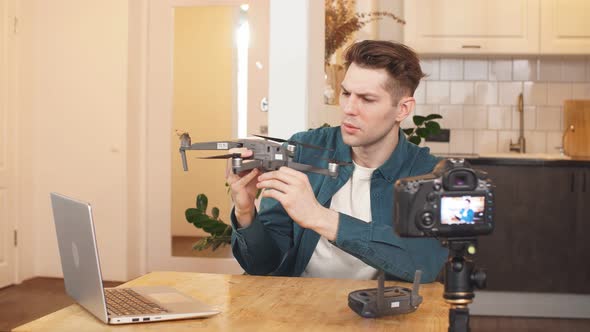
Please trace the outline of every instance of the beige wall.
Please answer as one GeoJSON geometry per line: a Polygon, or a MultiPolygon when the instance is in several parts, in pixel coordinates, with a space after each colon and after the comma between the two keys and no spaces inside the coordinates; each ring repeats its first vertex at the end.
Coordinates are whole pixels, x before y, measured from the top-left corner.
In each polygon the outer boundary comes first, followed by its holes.
{"type": "MultiPolygon", "coordinates": [[[[235,46],[234,37],[236,25],[235,16],[237,8],[229,6],[198,6],[175,8],[174,69],[173,126],[170,134],[175,136],[174,130],[179,129],[189,132],[193,142],[232,139],[232,116],[236,95],[234,91],[235,65],[235,46]]],[[[220,209],[222,219],[227,222],[230,209],[229,198],[224,185],[226,160],[200,160],[195,156],[207,156],[227,153],[227,151],[187,151],[189,171],[184,173],[178,151],[179,141],[176,136],[172,140],[172,202],[171,231],[173,236],[203,235],[208,234],[186,222],[185,209],[196,206],[196,194],[205,193],[209,199],[209,213],[211,207],[216,206],[220,209]]]]}
{"type": "Polygon", "coordinates": [[[117,0],[100,1],[28,0],[19,2],[19,84],[19,140],[20,156],[19,163],[21,184],[19,228],[25,245],[19,252],[20,278],[35,276],[61,276],[61,269],[49,201],[49,192],[55,191],[92,202],[95,214],[96,229],[104,279],[127,280],[127,190],[126,165],[128,160],[127,137],[128,2],[117,0]]]}

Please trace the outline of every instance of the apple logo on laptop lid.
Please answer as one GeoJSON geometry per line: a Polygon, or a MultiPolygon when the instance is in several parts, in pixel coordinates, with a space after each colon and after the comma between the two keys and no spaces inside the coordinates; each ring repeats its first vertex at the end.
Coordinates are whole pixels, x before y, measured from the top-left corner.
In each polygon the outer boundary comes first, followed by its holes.
{"type": "Polygon", "coordinates": [[[78,248],[74,242],[72,242],[72,251],[74,263],[77,269],[79,268],[79,261],[80,263],[78,248]]]}

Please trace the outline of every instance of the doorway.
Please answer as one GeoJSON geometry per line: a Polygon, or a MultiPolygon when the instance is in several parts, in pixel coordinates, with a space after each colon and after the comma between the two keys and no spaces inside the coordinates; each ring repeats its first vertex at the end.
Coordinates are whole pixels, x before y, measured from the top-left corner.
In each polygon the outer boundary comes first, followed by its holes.
{"type": "Polygon", "coordinates": [[[228,0],[218,1],[166,1],[150,2],[148,94],[147,152],[148,176],[147,180],[148,270],[169,269],[204,272],[238,273],[242,270],[230,254],[220,258],[218,253],[210,255],[192,252],[193,238],[208,235],[185,221],[184,212],[187,208],[194,207],[197,194],[204,193],[209,197],[209,210],[214,206],[219,207],[223,221],[229,224],[230,199],[225,186],[225,160],[200,160],[195,157],[215,154],[215,151],[188,151],[187,156],[189,171],[184,173],[178,150],[180,142],[175,130],[188,131],[193,142],[235,139],[252,134],[261,134],[266,127],[266,113],[259,110],[260,100],[268,94],[268,1],[242,1],[228,0]],[[247,93],[245,118],[238,113],[239,86],[237,34],[245,16],[250,26],[250,43],[247,60],[247,93]],[[173,236],[188,236],[189,240],[184,239],[183,257],[173,256],[173,236]],[[183,33],[179,32],[179,24],[184,24],[183,33]],[[246,14],[243,6],[248,5],[246,14]],[[224,22],[224,26],[215,26],[224,22]]]}

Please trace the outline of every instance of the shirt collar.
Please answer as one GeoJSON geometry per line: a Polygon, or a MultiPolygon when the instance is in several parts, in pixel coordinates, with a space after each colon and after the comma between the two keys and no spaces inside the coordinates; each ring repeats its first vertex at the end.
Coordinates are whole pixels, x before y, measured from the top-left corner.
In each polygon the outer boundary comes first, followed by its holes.
{"type": "MultiPolygon", "coordinates": [[[[408,155],[409,151],[408,150],[410,142],[408,142],[402,130],[400,128],[398,135],[398,142],[393,152],[383,165],[382,165],[375,170],[374,174],[379,174],[386,180],[391,183],[398,179],[408,155]]],[[[341,131],[337,130],[337,142],[334,154],[333,159],[345,162],[350,162],[352,165],[340,166],[339,169],[339,173],[347,179],[353,171],[351,148],[343,142],[341,131]]]]}

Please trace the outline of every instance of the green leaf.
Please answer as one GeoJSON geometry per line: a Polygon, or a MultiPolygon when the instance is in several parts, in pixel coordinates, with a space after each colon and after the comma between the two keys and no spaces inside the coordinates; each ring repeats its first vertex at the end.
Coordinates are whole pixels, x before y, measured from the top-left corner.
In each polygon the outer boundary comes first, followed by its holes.
{"type": "Polygon", "coordinates": [[[220,212],[218,208],[217,207],[213,207],[211,212],[212,214],[213,219],[217,219],[216,220],[219,218],[219,214],[220,212]]]}
{"type": "Polygon", "coordinates": [[[418,128],[416,131],[417,136],[422,137],[420,138],[425,138],[429,136],[430,134],[430,130],[427,128],[418,128]]]}
{"type": "Polygon", "coordinates": [[[414,130],[414,128],[405,128],[407,129],[403,129],[403,132],[407,135],[413,134],[412,133],[414,130]]]}
{"type": "Polygon", "coordinates": [[[423,124],[426,119],[425,117],[417,115],[413,116],[413,121],[417,127],[423,124]]]}
{"type": "Polygon", "coordinates": [[[194,226],[198,228],[203,228],[203,227],[207,221],[211,220],[210,217],[204,214],[196,214],[190,218],[190,222],[193,223],[194,226]]]}
{"type": "Polygon", "coordinates": [[[197,209],[203,212],[204,213],[206,212],[208,203],[208,199],[206,195],[204,194],[199,194],[197,197],[196,201],[197,209]]]}
{"type": "Polygon", "coordinates": [[[426,120],[442,119],[443,117],[439,114],[430,114],[426,116],[426,120]]]}
{"type": "Polygon", "coordinates": [[[430,133],[430,135],[436,134],[439,132],[440,132],[441,127],[440,126],[437,122],[431,121],[429,121],[425,123],[425,127],[429,129],[430,133]]]}
{"type": "Polygon", "coordinates": [[[187,222],[191,223],[193,222],[192,220],[198,215],[202,215],[202,212],[195,208],[187,208],[189,209],[185,210],[185,216],[187,220],[187,222]]]}
{"type": "Polygon", "coordinates": [[[416,144],[414,145],[419,145],[421,141],[421,138],[417,136],[410,136],[408,140],[412,143],[416,144]]]}

